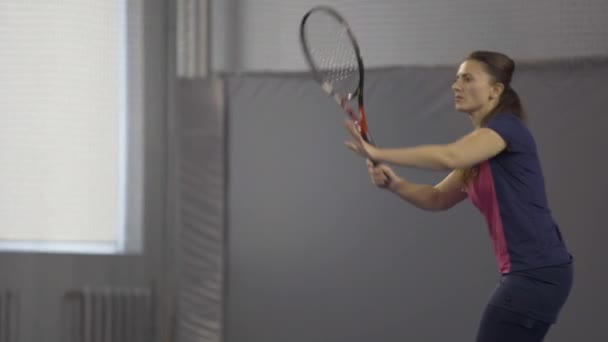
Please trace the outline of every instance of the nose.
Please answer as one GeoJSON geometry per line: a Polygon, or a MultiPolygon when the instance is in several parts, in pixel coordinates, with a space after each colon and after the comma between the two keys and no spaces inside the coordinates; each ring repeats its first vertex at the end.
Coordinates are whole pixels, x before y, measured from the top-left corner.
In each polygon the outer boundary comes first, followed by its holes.
{"type": "Polygon", "coordinates": [[[452,85],[452,90],[457,91],[457,90],[461,90],[459,84],[458,80],[456,80],[452,85]]]}

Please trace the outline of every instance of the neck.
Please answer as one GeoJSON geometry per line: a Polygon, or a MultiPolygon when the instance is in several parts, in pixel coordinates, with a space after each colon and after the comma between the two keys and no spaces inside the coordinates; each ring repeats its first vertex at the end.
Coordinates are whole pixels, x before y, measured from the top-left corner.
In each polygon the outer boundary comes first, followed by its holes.
{"type": "Polygon", "coordinates": [[[490,114],[495,107],[495,104],[491,104],[478,109],[469,113],[475,129],[481,128],[481,124],[484,118],[490,114]]]}

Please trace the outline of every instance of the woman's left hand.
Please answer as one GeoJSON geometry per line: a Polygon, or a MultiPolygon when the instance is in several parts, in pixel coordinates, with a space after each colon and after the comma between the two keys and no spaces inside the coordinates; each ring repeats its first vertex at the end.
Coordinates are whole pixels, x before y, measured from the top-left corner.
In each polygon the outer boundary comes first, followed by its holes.
{"type": "Polygon", "coordinates": [[[355,122],[351,120],[347,120],[345,124],[348,131],[351,135],[352,139],[346,142],[347,147],[361,156],[368,159],[374,160],[374,157],[376,149],[374,146],[366,142],[363,138],[360,133],[359,126],[355,122]]]}

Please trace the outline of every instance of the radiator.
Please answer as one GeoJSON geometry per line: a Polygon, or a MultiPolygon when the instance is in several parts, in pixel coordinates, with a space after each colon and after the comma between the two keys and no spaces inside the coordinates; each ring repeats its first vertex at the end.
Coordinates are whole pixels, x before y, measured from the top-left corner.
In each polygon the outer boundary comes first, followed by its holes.
{"type": "Polygon", "coordinates": [[[152,290],[144,288],[97,288],[87,287],[82,289],[72,290],[66,293],[64,297],[63,315],[65,336],[62,341],[69,342],[153,342],[154,333],[153,328],[154,310],[152,290]]]}
{"type": "Polygon", "coordinates": [[[18,293],[10,290],[0,290],[0,342],[18,342],[19,334],[19,318],[20,312],[19,308],[20,302],[18,293]]]}

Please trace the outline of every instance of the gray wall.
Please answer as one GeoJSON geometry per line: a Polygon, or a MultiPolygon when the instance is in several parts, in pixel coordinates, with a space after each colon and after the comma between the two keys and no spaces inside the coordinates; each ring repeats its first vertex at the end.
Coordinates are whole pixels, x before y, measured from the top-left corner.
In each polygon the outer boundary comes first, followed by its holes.
{"type": "MultiPolygon", "coordinates": [[[[226,342],[307,341],[472,341],[485,302],[499,277],[483,218],[468,201],[447,212],[428,214],[371,185],[363,162],[344,147],[343,113],[304,75],[247,75],[228,78],[228,245],[226,313],[226,342]]],[[[602,310],[608,303],[604,289],[607,278],[601,264],[608,256],[603,242],[608,238],[603,221],[608,185],[605,175],[608,169],[604,151],[608,143],[604,130],[608,125],[606,92],[601,86],[608,77],[608,62],[577,61],[541,65],[520,65],[514,83],[530,113],[530,125],[536,136],[546,177],[551,206],[576,261],[576,285],[558,323],[546,341],[607,341],[602,310]]],[[[449,142],[471,129],[469,119],[453,110],[450,86],[457,69],[453,68],[403,68],[371,71],[367,78],[367,109],[376,142],[384,147],[449,142]]],[[[401,174],[416,182],[435,183],[446,174],[399,168],[401,174]]]]}
{"type": "Polygon", "coordinates": [[[62,342],[62,297],[66,291],[86,285],[99,286],[152,287],[158,295],[154,335],[160,340],[166,340],[169,334],[168,291],[169,282],[167,269],[171,245],[167,243],[169,232],[166,225],[166,164],[167,138],[166,131],[167,109],[167,19],[167,0],[145,1],[144,17],[145,21],[145,86],[144,90],[145,134],[145,153],[144,253],[140,255],[124,256],[95,256],[17,253],[1,253],[0,258],[0,288],[18,289],[21,294],[20,342],[41,341],[62,342]]]}
{"type": "Polygon", "coordinates": [[[544,0],[458,0],[373,0],[323,0],[210,0],[213,15],[211,37],[212,69],[218,71],[304,71],[306,67],[298,39],[298,31],[301,18],[313,6],[321,4],[331,5],[346,17],[359,40],[366,65],[372,67],[381,67],[407,65],[449,65],[474,49],[502,49],[519,60],[539,60],[608,54],[608,2],[604,0],[564,1],[544,0]]]}

